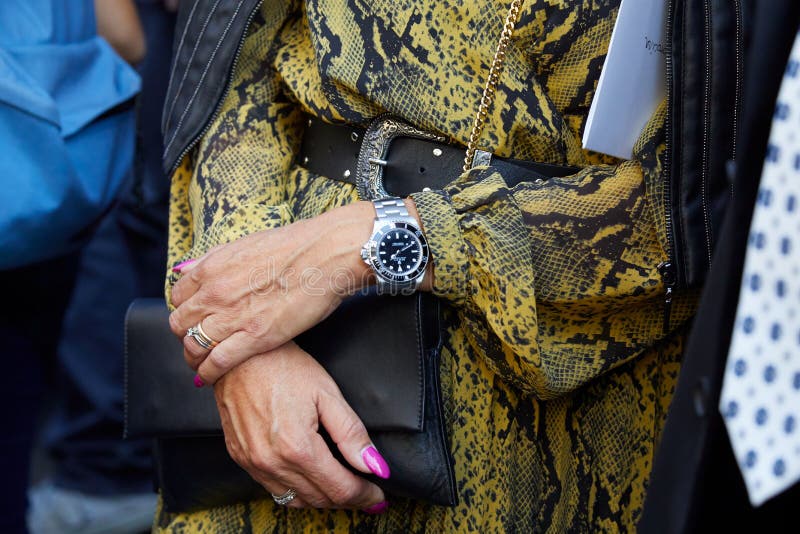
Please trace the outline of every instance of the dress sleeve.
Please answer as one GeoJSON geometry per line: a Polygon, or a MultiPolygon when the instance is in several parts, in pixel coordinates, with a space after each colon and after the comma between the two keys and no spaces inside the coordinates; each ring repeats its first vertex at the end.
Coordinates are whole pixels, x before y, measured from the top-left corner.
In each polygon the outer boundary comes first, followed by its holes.
{"type": "Polygon", "coordinates": [[[188,259],[198,258],[214,246],[230,242],[254,232],[292,223],[292,213],[287,203],[286,183],[301,137],[302,114],[299,109],[286,95],[283,83],[274,67],[276,35],[280,28],[279,20],[268,24],[261,13],[253,22],[253,29],[244,42],[230,86],[221,106],[193,155],[184,159],[172,178],[170,208],[169,253],[166,292],[169,301],[170,290],[178,277],[168,268],[188,259]]]}
{"type": "MultiPolygon", "coordinates": [[[[434,292],[454,304],[474,350],[505,380],[527,393],[548,399],[570,392],[597,376],[628,361],[664,337],[665,290],[657,266],[666,259],[662,177],[664,109],[663,105],[637,144],[635,159],[616,165],[593,165],[572,176],[508,187],[502,176],[491,167],[473,168],[443,190],[413,194],[434,259],[434,292]]],[[[673,301],[670,324],[678,326],[690,316],[693,298],[684,294],[673,301]]]]}

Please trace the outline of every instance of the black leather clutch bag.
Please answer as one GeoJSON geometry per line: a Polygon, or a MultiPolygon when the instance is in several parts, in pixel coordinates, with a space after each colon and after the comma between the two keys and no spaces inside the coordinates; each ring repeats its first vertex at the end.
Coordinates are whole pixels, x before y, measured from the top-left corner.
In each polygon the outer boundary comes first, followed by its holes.
{"type": "MultiPolygon", "coordinates": [[[[438,375],[438,362],[440,346],[439,301],[427,294],[388,297],[372,294],[361,294],[345,301],[330,317],[297,339],[300,346],[316,358],[334,378],[345,398],[364,422],[373,441],[390,466],[391,476],[387,481],[363,474],[390,494],[451,506],[457,503],[452,460],[444,427],[438,375]]],[[[196,389],[192,383],[193,373],[183,361],[181,342],[169,331],[167,307],[162,299],[139,299],[132,304],[126,317],[125,436],[155,438],[156,478],[166,510],[173,512],[191,511],[267,497],[267,492],[228,456],[212,388],[196,389]]]]}

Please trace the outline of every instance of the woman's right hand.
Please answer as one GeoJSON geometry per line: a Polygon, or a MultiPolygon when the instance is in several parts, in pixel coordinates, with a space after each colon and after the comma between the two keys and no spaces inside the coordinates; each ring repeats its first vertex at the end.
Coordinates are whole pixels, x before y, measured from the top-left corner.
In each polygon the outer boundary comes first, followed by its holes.
{"type": "Polygon", "coordinates": [[[348,463],[360,471],[388,479],[389,468],[372,443],[362,422],[346,402],[332,378],[313,358],[292,341],[274,350],[251,358],[226,374],[214,387],[228,451],[233,459],[273,495],[282,495],[292,488],[298,495],[286,506],[299,507],[359,509],[378,514],[386,509],[384,493],[378,486],[354,474],[336,460],[318,431],[321,424],[331,437],[348,463]]]}

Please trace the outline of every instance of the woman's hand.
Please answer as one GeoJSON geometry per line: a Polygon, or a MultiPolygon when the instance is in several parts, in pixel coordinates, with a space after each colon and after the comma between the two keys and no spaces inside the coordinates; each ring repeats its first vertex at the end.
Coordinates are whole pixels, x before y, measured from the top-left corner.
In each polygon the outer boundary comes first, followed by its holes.
{"type": "Polygon", "coordinates": [[[360,509],[375,513],[386,510],[385,495],[379,487],[354,474],[336,460],[318,431],[321,423],[350,465],[365,473],[373,473],[382,478],[389,478],[389,468],[372,444],[363,424],[344,399],[334,381],[317,362],[291,341],[272,352],[255,356],[225,375],[214,387],[228,450],[232,458],[273,495],[281,495],[292,488],[298,495],[287,505],[291,507],[340,508],[360,509]]]}
{"type": "Polygon", "coordinates": [[[368,283],[371,271],[360,258],[360,248],[369,239],[375,214],[371,203],[359,202],[281,228],[262,231],[213,249],[198,261],[181,268],[182,277],[172,289],[172,303],[178,308],[170,315],[170,325],[174,334],[184,339],[184,357],[203,382],[212,384],[229,370],[254,355],[268,352],[317,324],[335,309],[344,297],[368,283]],[[199,324],[207,337],[220,343],[209,351],[186,334],[188,329],[199,324]]]}

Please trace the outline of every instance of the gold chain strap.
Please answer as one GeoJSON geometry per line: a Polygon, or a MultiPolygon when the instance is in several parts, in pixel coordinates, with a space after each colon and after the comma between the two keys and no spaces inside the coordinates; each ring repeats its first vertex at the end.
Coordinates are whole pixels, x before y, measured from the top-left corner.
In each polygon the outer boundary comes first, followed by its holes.
{"type": "Polygon", "coordinates": [[[483,131],[488,114],[488,110],[493,102],[496,89],[504,64],[506,50],[514,31],[520,15],[523,0],[513,0],[510,7],[490,69],[470,135],[464,162],[463,172],[468,171],[472,166],[479,139],[483,131]]]}

